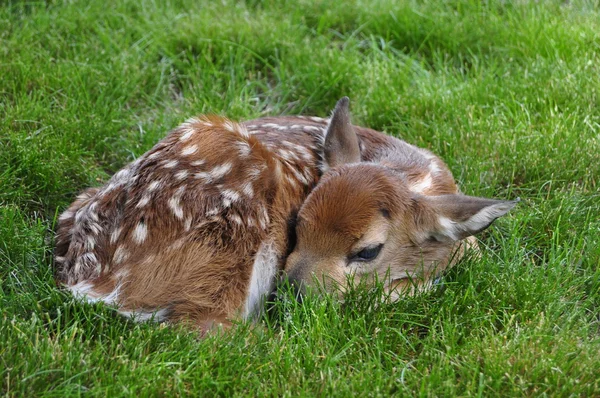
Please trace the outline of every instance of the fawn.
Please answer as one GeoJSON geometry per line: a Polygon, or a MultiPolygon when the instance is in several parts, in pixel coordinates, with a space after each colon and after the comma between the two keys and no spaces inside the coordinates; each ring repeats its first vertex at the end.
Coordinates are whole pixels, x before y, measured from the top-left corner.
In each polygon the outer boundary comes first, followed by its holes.
{"type": "Polygon", "coordinates": [[[231,320],[253,318],[262,311],[264,297],[271,292],[280,274],[287,274],[294,284],[305,286],[321,278],[329,290],[334,285],[346,286],[352,274],[357,281],[379,278],[394,298],[400,297],[403,288],[415,282],[425,287],[436,273],[454,264],[462,256],[461,241],[482,230],[513,207],[517,201],[501,201],[461,195],[447,166],[431,152],[373,130],[351,125],[347,96],[338,101],[330,119],[300,116],[263,118],[239,124],[213,115],[193,118],[177,127],[148,152],[115,174],[104,187],[86,189],[59,218],[55,254],[56,279],[76,296],[89,301],[116,305],[120,313],[140,321],[148,319],[191,322],[205,332],[216,324],[228,326],[231,320]]]}

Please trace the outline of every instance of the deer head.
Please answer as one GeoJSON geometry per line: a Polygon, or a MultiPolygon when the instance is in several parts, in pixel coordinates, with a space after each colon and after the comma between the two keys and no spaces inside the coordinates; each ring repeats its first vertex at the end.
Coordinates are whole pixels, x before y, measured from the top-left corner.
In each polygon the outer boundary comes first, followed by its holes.
{"type": "Polygon", "coordinates": [[[296,227],[297,245],[286,261],[285,271],[290,281],[297,286],[305,287],[321,281],[329,291],[336,285],[342,291],[351,283],[383,281],[385,288],[392,293],[392,297],[399,297],[399,290],[407,286],[426,285],[437,273],[452,264],[453,253],[463,240],[487,228],[497,218],[507,213],[518,202],[487,199],[456,194],[436,196],[424,195],[410,191],[402,175],[382,163],[372,162],[361,162],[358,138],[350,121],[347,98],[342,98],[334,110],[325,138],[324,153],[324,175],[319,183],[307,198],[299,210],[296,227]]]}

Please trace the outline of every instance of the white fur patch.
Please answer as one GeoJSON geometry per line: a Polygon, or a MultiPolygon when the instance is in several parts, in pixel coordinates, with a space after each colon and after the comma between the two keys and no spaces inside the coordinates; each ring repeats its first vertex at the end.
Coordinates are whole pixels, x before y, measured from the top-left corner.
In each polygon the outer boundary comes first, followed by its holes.
{"type": "Polygon", "coordinates": [[[256,317],[260,315],[265,296],[269,294],[273,288],[277,271],[278,255],[273,241],[263,242],[256,254],[245,303],[243,317],[246,319],[256,317]]]}
{"type": "Polygon", "coordinates": [[[303,129],[304,132],[319,132],[321,129],[319,127],[313,126],[304,126],[303,129]]]}
{"type": "Polygon", "coordinates": [[[310,183],[310,181],[294,167],[288,167],[291,172],[298,181],[304,185],[309,185],[310,183]]]}
{"type": "Polygon", "coordinates": [[[241,225],[243,222],[240,216],[236,214],[230,214],[229,217],[230,220],[235,223],[239,225],[241,225]]]}
{"type": "Polygon", "coordinates": [[[149,203],[151,198],[150,195],[143,195],[139,202],[137,203],[136,208],[140,208],[144,207],[149,203]]]}
{"type": "Polygon", "coordinates": [[[62,221],[72,218],[74,215],[75,214],[71,211],[68,210],[64,212],[59,216],[59,220],[62,221]]]}
{"type": "Polygon", "coordinates": [[[230,189],[225,189],[221,191],[221,195],[230,202],[235,202],[239,200],[240,199],[240,195],[237,191],[230,189]]]}
{"type": "Polygon", "coordinates": [[[223,124],[222,124],[225,129],[231,132],[235,132],[234,126],[232,122],[228,120],[223,121],[223,124]]]}
{"type": "Polygon", "coordinates": [[[214,207],[214,208],[207,210],[205,214],[210,217],[210,216],[214,216],[220,213],[221,211],[221,209],[217,207],[214,207]]]}
{"type": "Polygon", "coordinates": [[[175,178],[179,180],[181,180],[185,179],[188,175],[188,171],[186,170],[181,170],[176,173],[175,174],[175,178]]]}
{"type": "Polygon", "coordinates": [[[111,233],[110,239],[110,243],[112,244],[116,243],[121,233],[122,229],[122,227],[119,227],[111,233]]]}
{"type": "Polygon", "coordinates": [[[251,153],[251,149],[248,143],[244,142],[239,142],[237,143],[238,147],[238,150],[241,157],[246,157],[251,153]]]}
{"type": "Polygon", "coordinates": [[[184,156],[188,156],[198,151],[198,146],[196,145],[192,145],[184,148],[181,152],[182,155],[184,156]]]}
{"type": "Polygon", "coordinates": [[[222,165],[216,166],[209,172],[204,172],[196,173],[195,176],[197,178],[202,179],[209,183],[215,180],[217,180],[225,176],[232,168],[232,163],[226,163],[222,165]]]}
{"type": "Polygon", "coordinates": [[[85,249],[89,251],[94,250],[96,242],[93,236],[88,235],[86,238],[85,243],[85,249]]]}
{"type": "Polygon", "coordinates": [[[252,198],[254,194],[253,186],[251,181],[248,181],[244,183],[241,188],[242,192],[249,198],[252,198]]]}
{"type": "Polygon", "coordinates": [[[189,129],[184,130],[183,134],[181,135],[179,139],[183,142],[188,140],[193,135],[195,131],[191,128],[187,128],[189,129]]]}
{"type": "Polygon", "coordinates": [[[152,192],[156,190],[160,187],[161,183],[160,181],[156,180],[154,181],[153,181],[148,185],[147,190],[150,192],[152,192]]]}
{"type": "Polygon", "coordinates": [[[116,304],[119,296],[121,286],[118,283],[113,291],[106,295],[102,295],[98,293],[93,290],[95,286],[91,283],[87,281],[83,281],[74,285],[66,287],[73,295],[76,299],[88,302],[89,303],[103,302],[109,305],[116,304]]]}
{"type": "Polygon", "coordinates": [[[416,183],[411,184],[409,188],[412,191],[416,193],[423,193],[423,192],[431,187],[433,181],[431,175],[432,174],[427,174],[422,180],[416,183]]]}
{"type": "Polygon", "coordinates": [[[147,227],[145,223],[141,222],[139,222],[133,232],[132,237],[135,242],[139,244],[143,243],[145,240],[147,236],[147,227]]]}
{"type": "Polygon", "coordinates": [[[168,205],[171,209],[175,216],[180,219],[183,219],[183,209],[181,206],[180,202],[180,198],[177,194],[168,201],[168,205]]]}
{"type": "Polygon", "coordinates": [[[435,174],[441,171],[441,169],[437,162],[433,160],[432,159],[429,166],[429,170],[431,174],[435,174]]]}
{"type": "Polygon", "coordinates": [[[129,254],[123,245],[119,245],[115,251],[113,257],[113,261],[116,265],[123,262],[128,258],[129,254]]]}
{"type": "Polygon", "coordinates": [[[121,170],[115,174],[113,178],[117,181],[126,179],[129,175],[130,174],[130,170],[128,169],[123,169],[121,170]]]}
{"type": "Polygon", "coordinates": [[[191,217],[187,217],[184,222],[184,227],[185,231],[189,231],[191,229],[192,219],[191,217]]]}
{"type": "Polygon", "coordinates": [[[179,162],[176,160],[171,160],[163,163],[163,167],[166,168],[173,168],[178,165],[179,162]]]}

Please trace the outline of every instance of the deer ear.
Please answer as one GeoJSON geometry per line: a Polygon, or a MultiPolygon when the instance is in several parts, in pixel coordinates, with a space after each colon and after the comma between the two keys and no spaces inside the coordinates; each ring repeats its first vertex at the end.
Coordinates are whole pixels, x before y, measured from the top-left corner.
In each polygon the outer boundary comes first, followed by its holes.
{"type": "Polygon", "coordinates": [[[343,164],[360,162],[360,152],[358,138],[350,122],[349,101],[349,97],[343,97],[338,102],[334,110],[329,124],[327,128],[324,145],[324,171],[330,168],[343,164]]]}
{"type": "Polygon", "coordinates": [[[426,234],[430,237],[440,241],[457,241],[478,233],[489,227],[494,220],[504,215],[514,207],[520,200],[506,201],[474,197],[458,194],[447,195],[424,197],[429,206],[432,211],[433,218],[427,227],[426,234]]]}

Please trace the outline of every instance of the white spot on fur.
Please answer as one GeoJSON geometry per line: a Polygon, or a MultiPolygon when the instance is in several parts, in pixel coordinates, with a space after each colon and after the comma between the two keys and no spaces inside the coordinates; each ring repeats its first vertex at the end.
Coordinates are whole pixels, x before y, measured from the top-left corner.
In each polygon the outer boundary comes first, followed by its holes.
{"type": "Polygon", "coordinates": [[[225,129],[231,132],[235,132],[234,126],[232,122],[228,120],[224,120],[222,124],[225,129]]]}
{"type": "Polygon", "coordinates": [[[73,217],[74,215],[75,214],[71,211],[68,210],[64,212],[59,216],[59,221],[64,221],[73,217]]]}
{"type": "Polygon", "coordinates": [[[193,166],[201,166],[205,164],[206,163],[205,160],[199,159],[201,160],[196,160],[191,162],[190,165],[193,166]]]}
{"type": "Polygon", "coordinates": [[[288,168],[297,180],[303,184],[304,185],[309,185],[310,183],[309,179],[308,179],[295,168],[293,167],[288,167],[288,168]]]}
{"type": "Polygon", "coordinates": [[[85,247],[86,250],[90,251],[94,250],[96,242],[93,236],[88,235],[86,238],[86,242],[85,247]]]}
{"type": "Polygon", "coordinates": [[[147,227],[145,223],[141,222],[139,222],[133,232],[132,237],[135,242],[139,244],[143,243],[145,240],[147,236],[147,227]]]}
{"type": "Polygon", "coordinates": [[[93,291],[94,285],[86,281],[82,281],[74,285],[66,287],[73,295],[76,299],[86,301],[92,303],[99,301],[99,295],[93,291]]]}
{"type": "Polygon", "coordinates": [[[220,213],[221,209],[217,207],[214,207],[214,208],[207,210],[205,214],[210,217],[210,216],[214,216],[220,213]]]}
{"type": "Polygon", "coordinates": [[[176,240],[174,243],[169,246],[169,249],[174,250],[178,250],[182,248],[185,242],[185,239],[183,238],[176,240]]]}
{"type": "Polygon", "coordinates": [[[129,253],[128,252],[123,245],[119,245],[115,251],[113,257],[113,261],[115,264],[119,264],[123,262],[129,257],[129,253]]]}
{"type": "MultiPolygon", "coordinates": [[[[90,252],[85,252],[87,253],[82,254],[80,258],[81,262],[85,268],[97,266],[94,268],[98,268],[99,263],[95,254],[90,252]]],[[[93,250],[93,247],[92,249],[89,250],[93,250]]]]}
{"type": "Polygon", "coordinates": [[[184,148],[181,152],[182,155],[184,156],[188,156],[198,151],[198,146],[196,145],[192,145],[184,148]]]}
{"type": "Polygon", "coordinates": [[[319,117],[307,117],[311,120],[315,122],[322,123],[327,122],[327,119],[326,119],[319,117]]]}
{"type": "Polygon", "coordinates": [[[215,180],[217,180],[225,176],[230,171],[232,167],[232,163],[225,163],[225,164],[214,167],[211,171],[207,172],[202,172],[194,174],[196,178],[202,179],[206,182],[209,183],[215,180]]]}
{"type": "Polygon", "coordinates": [[[173,168],[178,165],[179,162],[176,160],[171,160],[163,163],[163,167],[166,168],[173,168]]]}
{"type": "Polygon", "coordinates": [[[183,142],[186,141],[191,138],[191,137],[195,132],[195,130],[191,127],[190,127],[183,130],[183,134],[180,136],[179,140],[183,142]]]}
{"type": "Polygon", "coordinates": [[[288,182],[293,188],[297,188],[297,181],[291,177],[292,176],[286,174],[285,177],[285,178],[288,182]]]}
{"type": "Polygon", "coordinates": [[[184,222],[184,227],[185,231],[189,231],[191,229],[192,219],[191,217],[187,217],[184,222]]]}
{"type": "Polygon", "coordinates": [[[261,229],[266,230],[270,220],[269,217],[266,207],[262,206],[260,207],[261,214],[259,214],[258,219],[261,229]]]}
{"type": "Polygon", "coordinates": [[[437,162],[432,160],[430,163],[429,168],[429,170],[431,174],[435,174],[441,171],[441,169],[437,162]]]}
{"type": "Polygon", "coordinates": [[[411,184],[409,188],[412,191],[416,193],[423,193],[423,192],[431,187],[433,181],[432,180],[431,174],[427,174],[422,180],[416,183],[411,184]]]}
{"type": "Polygon", "coordinates": [[[229,217],[230,220],[239,225],[242,225],[243,222],[240,216],[236,214],[230,214],[229,217]]]}
{"type": "Polygon", "coordinates": [[[75,220],[76,222],[80,222],[84,215],[85,214],[84,209],[85,208],[82,208],[78,210],[75,215],[75,220]]]}
{"type": "Polygon", "coordinates": [[[303,131],[308,133],[311,132],[319,132],[321,129],[319,127],[313,126],[304,126],[303,129],[303,131]]]}
{"type": "Polygon", "coordinates": [[[261,126],[264,128],[276,128],[280,125],[273,123],[266,123],[261,126]]]}
{"type": "Polygon", "coordinates": [[[64,263],[66,260],[66,258],[62,256],[57,256],[54,258],[55,262],[62,263],[64,263]]]}
{"type": "Polygon", "coordinates": [[[247,171],[248,176],[252,178],[250,179],[256,179],[256,177],[260,176],[262,172],[262,170],[258,168],[252,168],[247,171]]]}
{"type": "Polygon", "coordinates": [[[188,171],[184,170],[181,170],[176,173],[175,174],[175,178],[179,180],[181,180],[185,179],[188,175],[188,171]]]}
{"type": "Polygon", "coordinates": [[[253,186],[251,181],[247,181],[242,185],[241,190],[248,198],[252,198],[254,194],[253,186]]]}
{"type": "Polygon", "coordinates": [[[183,219],[183,210],[180,203],[180,198],[178,195],[174,195],[168,202],[168,205],[176,217],[180,219],[183,219]]]}
{"type": "Polygon", "coordinates": [[[121,170],[115,174],[113,178],[118,181],[119,180],[124,180],[129,176],[130,172],[130,170],[128,169],[123,169],[121,170]]]}
{"type": "Polygon", "coordinates": [[[293,162],[299,160],[298,156],[293,152],[288,150],[283,149],[279,149],[278,152],[281,157],[285,160],[289,162],[293,162]]]}
{"type": "Polygon", "coordinates": [[[236,126],[238,134],[245,138],[249,138],[251,136],[244,125],[237,124],[234,126],[236,126]]]}
{"type": "Polygon", "coordinates": [[[313,160],[313,157],[310,151],[306,148],[300,145],[292,143],[291,144],[290,142],[288,146],[296,150],[305,161],[309,162],[313,160]]]}
{"type": "Polygon", "coordinates": [[[248,290],[245,303],[243,316],[245,319],[252,318],[259,316],[262,309],[265,296],[270,293],[273,287],[277,270],[278,260],[278,254],[272,241],[268,242],[263,242],[259,248],[254,261],[248,290]]]}
{"type": "Polygon", "coordinates": [[[151,199],[150,195],[146,195],[148,194],[144,195],[143,195],[139,202],[137,203],[136,208],[142,208],[146,206],[150,201],[151,199]]]}
{"type": "Polygon", "coordinates": [[[230,201],[231,202],[235,202],[239,200],[240,199],[240,195],[237,191],[230,189],[225,189],[221,191],[221,193],[222,197],[230,201]]]}
{"type": "Polygon", "coordinates": [[[194,176],[196,179],[200,179],[203,180],[208,183],[212,181],[212,178],[209,172],[197,172],[199,173],[195,173],[194,176]]]}
{"type": "Polygon", "coordinates": [[[238,142],[237,145],[238,145],[238,149],[240,156],[245,158],[246,157],[251,153],[251,149],[248,143],[246,142],[238,142]]]}
{"type": "Polygon", "coordinates": [[[112,244],[116,243],[122,231],[122,227],[119,227],[111,233],[110,239],[110,243],[112,244]]]}
{"type": "Polygon", "coordinates": [[[147,159],[153,159],[158,157],[161,153],[161,151],[157,151],[147,156],[147,159]]]}
{"type": "Polygon", "coordinates": [[[102,231],[102,229],[100,225],[92,222],[92,223],[89,224],[89,228],[90,228],[92,233],[96,235],[99,235],[102,231]]]}

